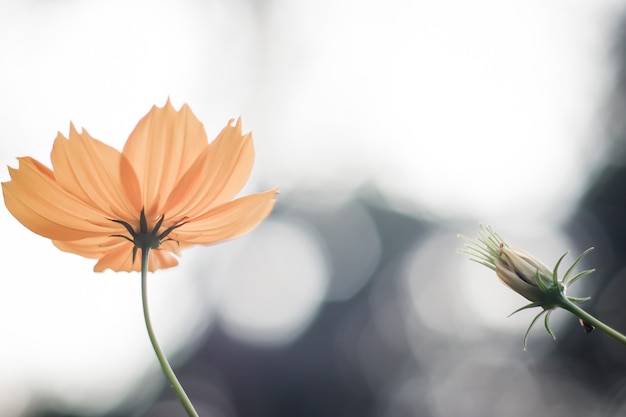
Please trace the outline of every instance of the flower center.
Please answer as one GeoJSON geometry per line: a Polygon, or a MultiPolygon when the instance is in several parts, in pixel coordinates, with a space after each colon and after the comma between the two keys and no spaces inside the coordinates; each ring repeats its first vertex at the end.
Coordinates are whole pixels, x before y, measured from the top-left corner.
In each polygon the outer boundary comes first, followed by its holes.
{"type": "Polygon", "coordinates": [[[137,231],[128,223],[124,221],[115,219],[107,219],[125,227],[130,236],[118,234],[111,235],[111,236],[120,237],[133,243],[132,263],[134,263],[138,249],[146,250],[153,249],[158,249],[162,242],[173,239],[166,237],[175,229],[187,223],[184,219],[167,228],[163,232],[159,233],[159,230],[163,223],[165,215],[161,215],[151,232],[148,229],[147,220],[145,215],[145,211],[143,208],[140,214],[139,231],[137,231]]]}

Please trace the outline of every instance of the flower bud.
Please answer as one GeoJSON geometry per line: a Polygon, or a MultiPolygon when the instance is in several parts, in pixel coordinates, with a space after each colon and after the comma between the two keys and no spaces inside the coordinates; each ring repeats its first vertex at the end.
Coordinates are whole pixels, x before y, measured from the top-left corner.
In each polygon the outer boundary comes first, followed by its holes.
{"type": "Polygon", "coordinates": [[[501,243],[499,256],[495,260],[495,268],[498,278],[507,286],[532,302],[541,302],[546,289],[553,286],[552,273],[545,264],[523,250],[514,248],[507,247],[504,243],[501,243]],[[541,279],[540,283],[536,282],[541,279]]]}
{"type": "Polygon", "coordinates": [[[550,308],[547,304],[553,304],[547,301],[546,293],[555,288],[559,283],[554,281],[553,272],[541,261],[523,250],[509,247],[503,240],[492,228],[487,226],[479,228],[477,241],[461,236],[466,242],[464,252],[470,255],[472,260],[476,261],[494,270],[499,278],[504,284],[530,301],[539,305],[550,308]]]}
{"type": "MultiPolygon", "coordinates": [[[[478,237],[475,241],[459,234],[466,243],[464,248],[459,251],[470,255],[470,259],[495,271],[499,279],[507,286],[530,301],[531,303],[516,310],[512,314],[530,308],[541,307],[542,311],[533,319],[524,336],[524,350],[529,332],[532,327],[541,316],[545,315],[544,323],[546,331],[555,339],[555,334],[551,330],[548,322],[551,312],[557,307],[561,307],[573,312],[575,307],[573,303],[581,303],[587,301],[589,297],[584,298],[572,297],[565,294],[566,286],[571,284],[581,277],[591,273],[593,269],[583,271],[570,277],[570,273],[583,257],[594,248],[589,248],[581,254],[567,270],[561,279],[557,276],[558,268],[561,262],[567,254],[567,252],[560,257],[552,271],[535,257],[520,249],[508,247],[501,237],[489,226],[481,226],[478,232],[478,237]]],[[[588,333],[593,329],[593,325],[582,319],[581,324],[588,333]]]]}

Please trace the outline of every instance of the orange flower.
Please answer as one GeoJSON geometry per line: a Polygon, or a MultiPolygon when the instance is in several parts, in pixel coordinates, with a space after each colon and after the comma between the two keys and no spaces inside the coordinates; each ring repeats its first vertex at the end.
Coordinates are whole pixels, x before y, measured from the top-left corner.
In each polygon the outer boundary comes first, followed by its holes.
{"type": "Polygon", "coordinates": [[[180,254],[179,249],[196,244],[212,244],[244,234],[253,228],[269,215],[275,203],[276,189],[232,200],[247,182],[255,159],[251,133],[242,134],[240,118],[233,124],[232,118],[213,142],[209,143],[203,126],[186,104],[177,112],[168,100],[163,108],[153,107],[134,129],[121,152],[93,138],[84,130],[79,133],[71,124],[69,139],[58,133],[51,154],[52,170],[30,157],[19,158],[19,169],[9,168],[11,181],[2,183],[5,204],[15,218],[32,231],[52,240],[59,249],[99,260],[93,270],[140,271],[140,262],[135,259],[137,249],[146,244],[152,249],[148,266],[150,271],[176,266],[178,262],[170,253],[180,254]]]}

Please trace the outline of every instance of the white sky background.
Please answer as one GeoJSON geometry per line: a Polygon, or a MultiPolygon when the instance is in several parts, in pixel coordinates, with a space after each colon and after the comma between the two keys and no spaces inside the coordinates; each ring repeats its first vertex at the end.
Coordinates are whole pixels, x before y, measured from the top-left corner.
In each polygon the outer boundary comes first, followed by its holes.
{"type": "MultiPolygon", "coordinates": [[[[601,153],[596,114],[609,89],[608,42],[625,2],[616,0],[506,1],[498,0],[394,1],[268,1],[266,10],[254,1],[1,1],[0,5],[0,165],[16,165],[15,156],[31,155],[47,164],[56,131],[67,133],[70,119],[95,137],[121,149],[130,131],[153,104],[163,105],[169,95],[177,107],[187,101],[213,138],[230,117],[243,116],[245,129],[254,130],[257,159],[251,190],[279,185],[284,196],[293,189],[322,187],[348,191],[368,182],[436,217],[522,224],[562,218],[572,206],[601,153]]],[[[99,385],[115,386],[116,363],[149,363],[152,359],[141,319],[138,281],[127,274],[92,274],[93,262],[59,252],[46,240],[25,230],[1,207],[0,222],[5,232],[0,242],[4,259],[0,266],[0,415],[14,413],[34,395],[54,396],[83,389],[106,403],[113,401],[97,391],[99,385]]],[[[182,276],[194,258],[193,251],[183,257],[182,266],[153,281],[154,324],[172,350],[193,336],[182,328],[210,310],[182,276]],[[190,309],[167,309],[174,300],[190,309]]],[[[129,386],[142,375],[128,375],[129,386]]]]}

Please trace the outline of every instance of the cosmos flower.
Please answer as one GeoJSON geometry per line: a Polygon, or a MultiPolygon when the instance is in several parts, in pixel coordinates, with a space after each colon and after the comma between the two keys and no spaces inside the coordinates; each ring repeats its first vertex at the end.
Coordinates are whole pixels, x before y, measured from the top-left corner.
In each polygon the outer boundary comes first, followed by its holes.
{"type": "Polygon", "coordinates": [[[247,182],[254,162],[254,150],[251,133],[242,134],[241,120],[231,120],[210,144],[203,126],[186,104],[177,112],[168,99],[164,107],[153,107],[134,129],[121,152],[93,138],[84,129],[80,133],[70,124],[69,139],[58,133],[51,154],[52,170],[31,157],[18,158],[18,169],[9,168],[11,180],[2,184],[5,205],[15,218],[33,232],[50,239],[61,250],[98,260],[93,270],[98,272],[109,268],[115,271],[139,271],[141,266],[136,251],[146,245],[151,249],[148,267],[150,271],[176,266],[178,262],[172,253],[179,255],[182,248],[197,244],[212,244],[239,236],[249,231],[269,215],[275,203],[276,189],[234,199],[247,182]]]}

